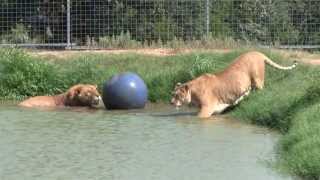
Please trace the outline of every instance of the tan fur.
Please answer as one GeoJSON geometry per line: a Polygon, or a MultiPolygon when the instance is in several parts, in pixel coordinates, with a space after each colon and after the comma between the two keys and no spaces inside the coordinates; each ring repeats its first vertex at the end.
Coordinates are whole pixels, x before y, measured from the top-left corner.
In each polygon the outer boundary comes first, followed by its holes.
{"type": "Polygon", "coordinates": [[[71,87],[67,92],[60,94],[52,96],[40,96],[32,97],[20,103],[19,105],[25,107],[45,107],[66,106],[91,106],[98,105],[101,98],[96,85],[84,84],[79,84],[71,87]]]}
{"type": "Polygon", "coordinates": [[[265,63],[266,63],[278,69],[286,70],[293,69],[298,63],[294,63],[292,66],[286,67],[281,66],[272,61],[262,53],[254,51],[243,54],[234,60],[234,62],[221,72],[214,74],[204,74],[184,84],[178,84],[175,88],[171,103],[177,106],[190,103],[194,104],[200,107],[200,111],[197,116],[204,118],[209,117],[213,114],[222,112],[229,107],[237,104],[246,96],[248,96],[252,88],[259,89],[263,89],[264,85],[265,69],[265,63]]]}

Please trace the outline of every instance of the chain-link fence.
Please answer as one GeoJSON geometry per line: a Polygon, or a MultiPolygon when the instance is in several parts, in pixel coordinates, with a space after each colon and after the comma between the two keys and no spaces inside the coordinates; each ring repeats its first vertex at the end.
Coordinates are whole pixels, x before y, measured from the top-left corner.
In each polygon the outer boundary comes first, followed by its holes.
{"type": "Polygon", "coordinates": [[[231,39],[271,46],[306,47],[318,47],[320,43],[320,0],[199,0],[27,0],[0,0],[0,45],[41,46],[52,47],[57,46],[75,48],[82,47],[87,48],[91,47],[102,48],[148,46],[155,43],[159,45],[163,45],[173,41],[190,41],[210,37],[214,39],[231,39]]]}
{"type": "Polygon", "coordinates": [[[16,44],[30,46],[32,45],[37,46],[43,45],[46,46],[66,46],[67,40],[67,10],[67,2],[64,0],[53,0],[55,1],[47,0],[0,0],[0,40],[2,45],[9,45],[16,44]]]}

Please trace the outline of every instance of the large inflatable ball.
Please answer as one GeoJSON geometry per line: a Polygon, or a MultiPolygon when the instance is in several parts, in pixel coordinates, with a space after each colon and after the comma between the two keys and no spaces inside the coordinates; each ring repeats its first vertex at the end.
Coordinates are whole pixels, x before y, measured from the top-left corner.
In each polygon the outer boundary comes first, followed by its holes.
{"type": "Polygon", "coordinates": [[[104,84],[102,97],[104,104],[107,109],[129,109],[144,108],[147,101],[148,92],[147,87],[144,82],[137,74],[129,72],[125,72],[127,73],[123,73],[115,75],[109,80],[104,84]]]}

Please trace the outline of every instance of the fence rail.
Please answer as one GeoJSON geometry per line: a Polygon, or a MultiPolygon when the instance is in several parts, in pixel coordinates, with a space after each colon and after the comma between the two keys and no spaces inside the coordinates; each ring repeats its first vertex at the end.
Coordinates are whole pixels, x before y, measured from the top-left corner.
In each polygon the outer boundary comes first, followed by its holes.
{"type": "Polygon", "coordinates": [[[214,39],[230,39],[254,43],[266,46],[276,46],[292,48],[318,48],[320,44],[320,0],[190,0],[31,0],[27,1],[17,0],[0,0],[0,45],[5,46],[11,45],[41,47],[60,47],[75,48],[79,47],[90,48],[134,47],[140,45],[148,46],[154,43],[162,45],[176,40],[189,41],[204,39],[210,37],[214,39]]]}

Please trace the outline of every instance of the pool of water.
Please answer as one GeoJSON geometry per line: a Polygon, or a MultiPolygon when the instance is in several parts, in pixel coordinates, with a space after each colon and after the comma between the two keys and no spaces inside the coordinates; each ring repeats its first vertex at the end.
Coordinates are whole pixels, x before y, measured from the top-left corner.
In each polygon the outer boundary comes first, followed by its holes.
{"type": "Polygon", "coordinates": [[[268,167],[268,161],[274,157],[273,151],[278,135],[265,129],[241,123],[235,120],[224,119],[220,116],[207,120],[199,120],[194,114],[195,110],[187,108],[178,111],[170,106],[162,105],[149,105],[143,110],[120,111],[90,110],[84,108],[50,109],[26,109],[3,103],[0,107],[0,179],[8,180],[29,179],[63,179],[74,180],[103,179],[132,180],[209,180],[216,179],[223,180],[236,179],[251,180],[292,179],[289,177],[281,175],[268,167]]]}

